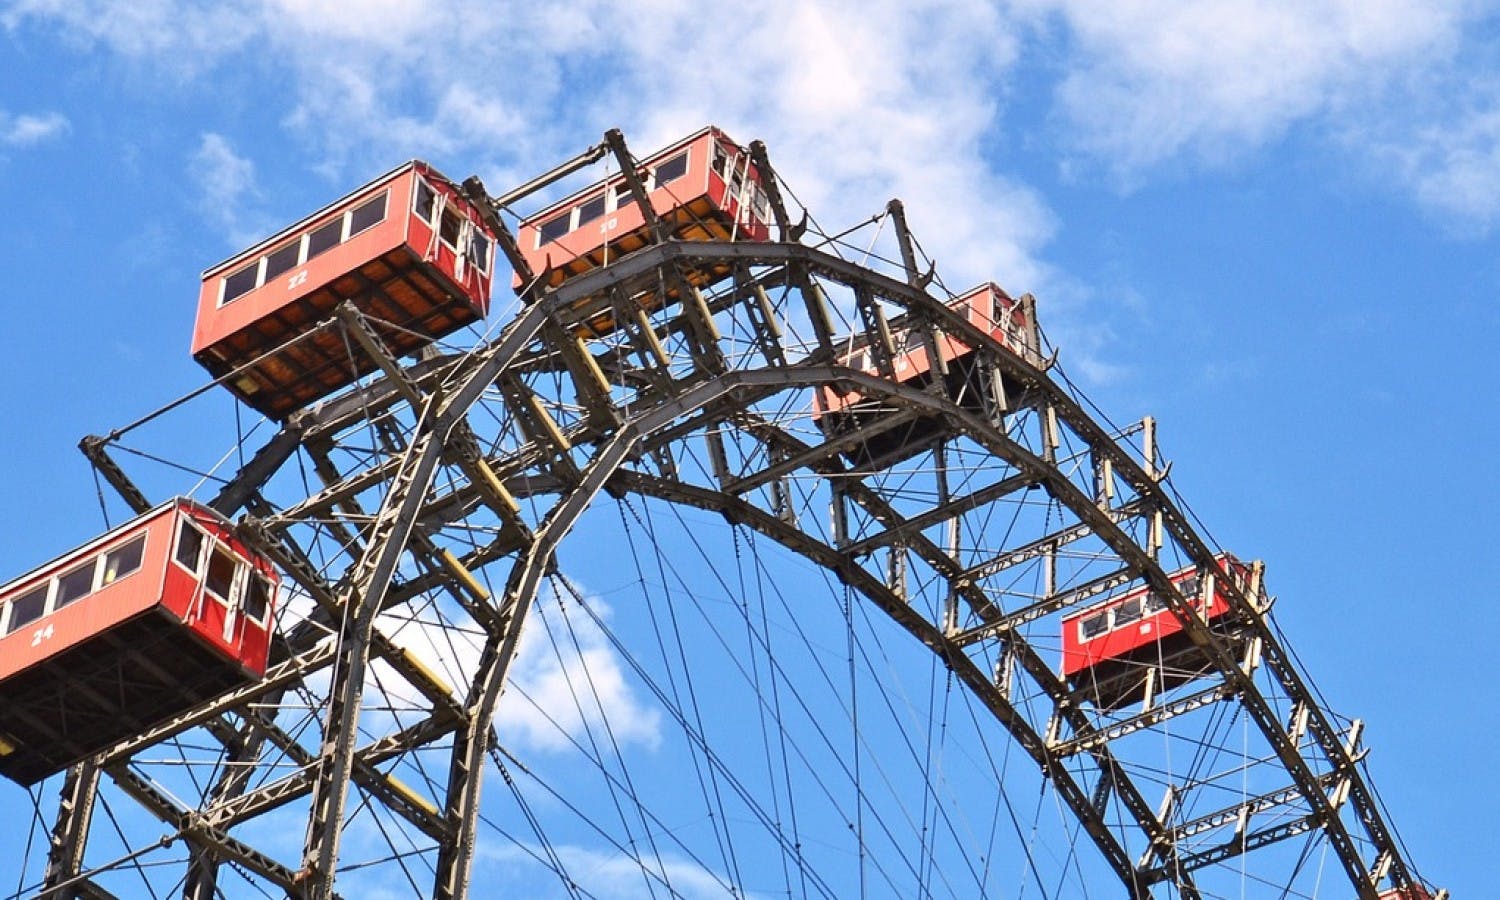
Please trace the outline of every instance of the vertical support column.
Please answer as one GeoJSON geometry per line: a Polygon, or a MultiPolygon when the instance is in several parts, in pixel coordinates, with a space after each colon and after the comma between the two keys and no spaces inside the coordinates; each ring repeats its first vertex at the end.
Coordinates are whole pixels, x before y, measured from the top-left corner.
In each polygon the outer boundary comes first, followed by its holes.
{"type": "Polygon", "coordinates": [[[827,302],[819,285],[803,270],[795,270],[790,275],[792,282],[798,289],[803,298],[818,346],[818,351],[826,359],[832,359],[837,355],[834,345],[834,329],[827,302]]]}
{"type": "Polygon", "coordinates": [[[430,417],[424,415],[419,436],[407,450],[370,532],[370,541],[351,575],[349,586],[339,594],[339,605],[347,612],[340,629],[339,652],[315,773],[302,867],[303,896],[312,900],[331,900],[345,807],[354,758],[365,677],[369,662],[374,620],[415,527],[416,515],[428,491],[443,449],[430,417]]]}
{"type": "Polygon", "coordinates": [[[897,239],[908,284],[920,290],[925,288],[930,282],[935,271],[935,264],[925,273],[919,271],[912,238],[904,214],[904,206],[900,200],[894,198],[887,203],[887,211],[892,220],[894,233],[897,239]]]}
{"type": "Polygon", "coordinates": [[[896,349],[889,324],[879,303],[866,286],[856,285],[854,290],[856,306],[864,325],[876,367],[882,376],[896,381],[897,375],[895,368],[896,349]]]}
{"type": "MultiPolygon", "coordinates": [[[[951,490],[946,462],[946,445],[939,443],[933,450],[937,492],[938,509],[947,506],[951,501],[951,490]]],[[[955,634],[959,631],[960,608],[959,586],[950,578],[945,598],[942,627],[946,636],[955,634]]],[[[955,565],[961,569],[963,565],[958,561],[961,526],[959,516],[952,516],[946,520],[945,531],[944,552],[955,561],[955,565]]]]}
{"type": "Polygon", "coordinates": [[[68,900],[74,895],[74,891],[57,886],[73,881],[82,871],[83,855],[91,820],[100,773],[98,767],[90,760],[69,768],[60,795],[59,812],[54,824],[41,896],[45,900],[68,900]]]}
{"type": "Polygon", "coordinates": [[[788,242],[798,241],[806,229],[807,219],[805,210],[801,222],[795,225],[790,222],[779,186],[777,177],[769,161],[764,143],[756,139],[749,146],[751,160],[761,175],[761,186],[766,195],[778,227],[780,241],[788,242]]]}
{"type": "Polygon", "coordinates": [[[1143,469],[1146,475],[1154,480],[1157,476],[1157,469],[1156,464],[1157,456],[1156,433],[1156,424],[1153,417],[1148,416],[1142,419],[1142,437],[1143,469]]]}

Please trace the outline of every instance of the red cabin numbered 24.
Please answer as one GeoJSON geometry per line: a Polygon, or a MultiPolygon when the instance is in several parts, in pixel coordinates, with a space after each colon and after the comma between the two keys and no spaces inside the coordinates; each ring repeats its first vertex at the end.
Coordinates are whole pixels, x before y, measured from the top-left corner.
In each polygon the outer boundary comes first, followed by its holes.
{"type": "Polygon", "coordinates": [[[240,542],[227,521],[194,501],[177,498],[0,588],[0,774],[27,785],[223,692],[262,677],[267,667],[279,578],[269,562],[240,542]]]}

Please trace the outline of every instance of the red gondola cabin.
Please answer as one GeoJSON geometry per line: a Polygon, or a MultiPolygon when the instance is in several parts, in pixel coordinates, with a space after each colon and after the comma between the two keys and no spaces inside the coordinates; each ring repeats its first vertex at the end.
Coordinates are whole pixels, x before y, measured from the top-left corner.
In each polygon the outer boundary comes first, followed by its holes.
{"type": "MultiPolygon", "coordinates": [[[[752,163],[749,152],[712,125],[646,158],[639,169],[653,212],[663,221],[670,236],[682,240],[769,240],[771,214],[760,171],[752,163]]],[[[516,239],[523,258],[547,287],[554,287],[575,276],[604,265],[652,242],[651,231],[622,176],[596,183],[520,222],[516,239]]],[[[725,276],[727,267],[688,273],[689,280],[700,286],[725,276]]],[[[614,328],[607,314],[589,323],[600,335],[614,328]]],[[[646,299],[651,312],[663,303],[654,296],[646,299]]],[[[518,291],[524,287],[518,276],[513,284],[518,291]]]]}
{"type": "Polygon", "coordinates": [[[392,354],[408,354],[487,315],[492,276],[494,237],[456,186],[424,162],[412,160],[291,227],[204,273],[192,346],[193,357],[246,404],[277,420],[373,371],[376,365],[334,329],[315,328],[347,300],[372,319],[392,354]]]}
{"type": "MultiPolygon", "coordinates": [[[[949,307],[963,314],[967,321],[1031,364],[1041,366],[1040,341],[1033,298],[1027,295],[1015,300],[993,283],[985,283],[947,302],[949,307]]],[[[985,412],[986,401],[1003,411],[1008,405],[1003,395],[1018,394],[1020,387],[1002,378],[996,383],[982,376],[974,362],[974,349],[955,336],[940,333],[934,343],[949,370],[944,382],[948,398],[974,412],[985,412]]],[[[919,451],[945,432],[939,417],[920,417],[860,438],[843,452],[848,460],[858,466],[876,466],[895,461],[919,451]]],[[[891,405],[853,390],[841,390],[831,385],[818,388],[814,396],[813,422],[830,439],[880,422],[895,410],[891,405]]],[[[903,316],[889,322],[896,356],[892,359],[896,382],[921,388],[933,381],[934,371],[923,332],[907,327],[903,316]]],[[[838,364],[871,374],[878,374],[874,353],[867,338],[859,335],[846,348],[838,364]]]]}
{"type": "Polygon", "coordinates": [[[241,543],[226,520],[190,500],[177,499],[134,519],[86,545],[0,588],[0,774],[27,785],[230,689],[265,675],[279,578],[270,563],[241,543]]]}
{"type": "MultiPolygon", "coordinates": [[[[1144,700],[1148,690],[1165,690],[1193,680],[1208,670],[1210,664],[1189,638],[1163,598],[1144,586],[1062,618],[1062,675],[1072,689],[1081,693],[1101,709],[1113,710],[1144,700]]],[[[1218,555],[1212,595],[1205,596],[1198,570],[1192,566],[1172,573],[1169,578],[1212,628],[1231,638],[1234,623],[1223,587],[1226,574],[1244,589],[1249,587],[1249,567],[1228,553],[1218,555]]]]}

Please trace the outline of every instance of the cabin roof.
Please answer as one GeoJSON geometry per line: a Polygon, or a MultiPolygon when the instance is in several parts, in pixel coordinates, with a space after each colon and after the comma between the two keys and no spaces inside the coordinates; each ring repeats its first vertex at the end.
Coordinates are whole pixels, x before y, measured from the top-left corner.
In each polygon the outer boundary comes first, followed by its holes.
{"type": "MultiPolygon", "coordinates": [[[[619,174],[615,173],[599,179],[555,202],[521,219],[520,223],[521,227],[536,223],[541,220],[564,208],[570,207],[585,197],[595,192],[619,174]]],[[[711,133],[740,147],[723,130],[714,125],[707,125],[694,132],[642,157],[643,163],[665,157],[711,133]]]]}
{"type": "Polygon", "coordinates": [[[229,525],[229,521],[216,512],[189,498],[179,496],[166,501],[143,513],[139,514],[78,546],[40,564],[0,585],[0,598],[18,589],[21,585],[55,569],[65,567],[74,560],[91,554],[100,547],[111,542],[138,525],[144,520],[159,516],[172,507],[189,508],[205,512],[229,525]]]}
{"type": "Polygon", "coordinates": [[[202,277],[206,279],[245,260],[259,256],[272,246],[305,229],[334,211],[348,206],[356,199],[370,192],[412,169],[416,169],[425,176],[437,180],[462,195],[454,184],[425,161],[412,159],[392,169],[249,247],[205,270],[202,277]]]}

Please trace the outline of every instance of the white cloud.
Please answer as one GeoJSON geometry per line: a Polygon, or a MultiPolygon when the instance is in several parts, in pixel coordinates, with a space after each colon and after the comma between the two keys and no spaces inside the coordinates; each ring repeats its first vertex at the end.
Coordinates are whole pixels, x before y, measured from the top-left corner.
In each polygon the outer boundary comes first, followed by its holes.
{"type": "Polygon", "coordinates": [[[1318,0],[1294,4],[1255,0],[1208,0],[1187,4],[1154,0],[1127,0],[1102,6],[1082,0],[1022,0],[1018,6],[1034,14],[1055,14],[1065,23],[1073,47],[1067,70],[1058,88],[1058,102],[1080,148],[1125,177],[1138,175],[1141,169],[1187,153],[1214,162],[1279,140],[1296,122],[1326,116],[1363,115],[1391,81],[1454,52],[1469,3],[1402,0],[1318,0]]]}
{"type": "Polygon", "coordinates": [[[59,113],[53,112],[40,115],[24,114],[13,116],[0,109],[0,145],[19,147],[31,146],[58,137],[67,131],[70,126],[68,119],[59,113]]]}
{"type": "Polygon", "coordinates": [[[1446,113],[1430,111],[1420,121],[1386,122],[1361,130],[1352,129],[1344,136],[1347,144],[1364,147],[1370,156],[1370,168],[1377,176],[1384,175],[1412,194],[1421,205],[1454,230],[1461,232],[1485,232],[1500,218],[1500,82],[1457,79],[1446,85],[1458,111],[1446,113]]]}
{"type": "MultiPolygon", "coordinates": [[[[661,711],[646,705],[626,677],[622,661],[592,618],[568,599],[567,614],[553,591],[545,590],[530,613],[496,713],[495,725],[504,746],[518,752],[572,752],[574,742],[588,747],[586,731],[607,724],[617,745],[657,748],[661,737],[661,711]]],[[[378,628],[448,683],[462,703],[477,672],[484,640],[476,631],[457,629],[431,610],[384,612],[377,621],[378,628]]],[[[426,700],[383,662],[376,661],[377,676],[392,709],[425,708],[426,700]]],[[[603,601],[592,597],[586,601],[594,614],[607,622],[612,611],[603,601]]]]}
{"type": "MultiPolygon", "coordinates": [[[[611,900],[634,900],[664,893],[663,881],[671,886],[671,896],[687,898],[721,898],[727,895],[726,880],[691,861],[669,853],[655,854],[649,859],[638,860],[611,849],[597,849],[563,843],[550,848],[561,861],[570,881],[582,888],[586,895],[611,900]],[[643,869],[654,873],[649,888],[643,869]]],[[[516,884],[519,879],[521,891],[543,891],[557,886],[557,875],[542,871],[535,857],[544,855],[541,847],[528,848],[513,844],[498,847],[486,842],[480,844],[479,857],[481,865],[505,869],[504,883],[516,884]]]]}
{"type": "Polygon", "coordinates": [[[13,31],[28,22],[59,25],[66,40],[90,47],[101,44],[127,57],[144,59],[183,78],[211,67],[252,37],[254,29],[246,27],[246,19],[252,17],[259,4],[253,0],[226,0],[205,5],[171,0],[133,0],[129,4],[106,0],[11,0],[0,13],[0,25],[13,31]]]}
{"type": "Polygon", "coordinates": [[[1018,41],[991,3],[974,0],[810,4],[776,0],[737,10],[731,22],[680,0],[632,4],[589,2],[573,5],[462,2],[434,10],[407,0],[368,0],[340,5],[337,16],[306,0],[229,3],[210,12],[172,0],[148,0],[125,11],[95,0],[20,0],[3,18],[12,27],[24,19],[55,23],[71,34],[182,74],[192,66],[274,64],[279,77],[293,77],[284,122],[314,165],[343,187],[411,155],[429,157],[441,167],[527,177],[598,140],[607,126],[622,126],[636,149],[646,150],[713,120],[742,141],[765,139],[778,166],[825,224],[834,231],[880,210],[891,196],[904,198],[914,230],[958,287],[990,278],[1016,289],[1034,288],[1045,273],[1035,260],[1053,225],[1038,195],[997,172],[1009,142],[996,139],[998,83],[1017,59],[1018,41]]]}
{"type": "MultiPolygon", "coordinates": [[[[661,740],[661,711],[644,705],[625,676],[620,658],[590,616],[548,590],[533,609],[518,649],[507,690],[497,708],[496,727],[502,743],[516,750],[571,751],[574,741],[588,747],[586,732],[607,724],[615,745],[656,748],[661,740]]],[[[607,621],[610,611],[600,600],[587,600],[595,614],[607,621]]]]}
{"type": "Polygon", "coordinates": [[[253,161],[238,154],[225,136],[214,133],[204,133],[189,162],[189,172],[197,186],[201,207],[207,217],[225,232],[231,244],[237,247],[246,246],[265,236],[265,226],[256,224],[259,195],[253,161]]]}

